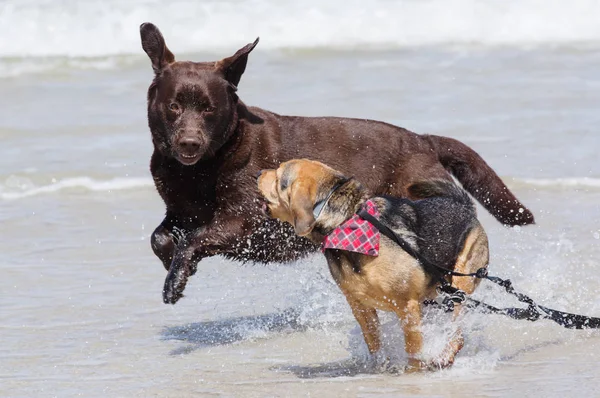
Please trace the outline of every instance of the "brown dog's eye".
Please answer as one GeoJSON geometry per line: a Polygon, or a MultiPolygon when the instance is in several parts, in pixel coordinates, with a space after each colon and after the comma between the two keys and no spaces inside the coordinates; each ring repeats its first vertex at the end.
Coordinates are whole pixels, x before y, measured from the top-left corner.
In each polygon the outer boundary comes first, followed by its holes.
{"type": "Polygon", "coordinates": [[[173,102],[174,103],[170,103],[168,107],[170,110],[176,112],[180,110],[178,109],[180,109],[178,104],[173,102]]]}
{"type": "Polygon", "coordinates": [[[216,108],[212,106],[206,106],[204,110],[204,112],[211,113],[215,112],[216,108]]]}

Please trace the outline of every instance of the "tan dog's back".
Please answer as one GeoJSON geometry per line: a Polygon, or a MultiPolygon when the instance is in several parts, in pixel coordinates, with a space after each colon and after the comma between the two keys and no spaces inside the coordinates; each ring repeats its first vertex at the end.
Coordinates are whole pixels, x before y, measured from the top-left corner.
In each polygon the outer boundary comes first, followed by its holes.
{"type": "Polygon", "coordinates": [[[364,305],[373,307],[382,310],[396,312],[399,306],[404,306],[407,300],[412,299],[421,301],[435,293],[435,289],[431,282],[431,276],[427,274],[419,262],[403,250],[397,244],[383,235],[380,242],[380,251],[377,257],[360,255],[360,272],[356,272],[347,257],[341,256],[339,265],[333,262],[329,264],[332,275],[344,293],[364,305]]]}

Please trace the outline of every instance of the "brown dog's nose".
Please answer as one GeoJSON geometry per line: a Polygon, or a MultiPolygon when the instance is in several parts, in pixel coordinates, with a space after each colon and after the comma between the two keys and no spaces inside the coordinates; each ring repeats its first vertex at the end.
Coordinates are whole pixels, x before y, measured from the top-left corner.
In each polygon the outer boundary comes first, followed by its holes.
{"type": "Polygon", "coordinates": [[[255,176],[257,180],[262,174],[263,172],[263,170],[259,170],[256,174],[255,176]]]}
{"type": "Polygon", "coordinates": [[[179,140],[179,145],[181,149],[188,153],[195,153],[199,150],[201,143],[197,138],[191,137],[186,137],[179,140]]]}

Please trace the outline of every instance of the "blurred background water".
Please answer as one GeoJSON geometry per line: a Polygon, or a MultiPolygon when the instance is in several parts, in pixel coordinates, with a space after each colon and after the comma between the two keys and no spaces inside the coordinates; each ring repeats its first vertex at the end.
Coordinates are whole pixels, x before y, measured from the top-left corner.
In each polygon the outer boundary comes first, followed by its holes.
{"type": "MultiPolygon", "coordinates": [[[[0,396],[174,396],[197,395],[253,396],[401,396],[567,396],[594,396],[599,374],[600,335],[593,331],[568,331],[548,322],[527,323],[473,313],[462,321],[468,341],[453,368],[441,373],[409,376],[381,374],[366,366],[364,344],[352,316],[320,256],[289,265],[245,266],[216,258],[203,261],[177,306],[162,305],[161,292],[165,271],[149,249],[149,236],[165,211],[147,170],[152,147],[146,121],[145,96],[153,72],[139,42],[138,24],[150,20],[160,27],[177,60],[211,61],[224,58],[259,35],[262,41],[251,55],[238,92],[244,102],[283,114],[348,116],[383,120],[419,132],[457,137],[478,151],[538,218],[535,226],[507,230],[480,208],[481,219],[491,238],[491,273],[512,279],[517,287],[551,308],[600,316],[597,294],[600,253],[600,112],[600,3],[593,1],[507,1],[443,0],[307,1],[241,0],[216,1],[0,0],[0,268],[3,274],[0,301],[0,396]]],[[[433,356],[449,332],[442,315],[429,311],[425,328],[427,353],[433,356]]],[[[404,360],[401,330],[392,316],[384,316],[386,353],[401,365],[404,360]]],[[[484,283],[477,296],[500,305],[514,305],[508,297],[484,283]]]]}

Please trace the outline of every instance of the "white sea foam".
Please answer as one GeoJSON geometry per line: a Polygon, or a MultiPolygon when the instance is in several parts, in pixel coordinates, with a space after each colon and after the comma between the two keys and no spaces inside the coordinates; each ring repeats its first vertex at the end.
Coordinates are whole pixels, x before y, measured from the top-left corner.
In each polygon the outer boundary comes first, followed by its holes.
{"type": "Polygon", "coordinates": [[[87,70],[113,70],[117,68],[125,67],[139,60],[136,56],[108,56],[85,58],[71,58],[62,56],[60,57],[52,57],[40,58],[36,57],[14,58],[8,58],[0,59],[0,77],[9,78],[23,75],[40,74],[68,69],[87,70]]]}
{"type": "Polygon", "coordinates": [[[593,189],[600,188],[600,178],[582,177],[573,177],[569,178],[532,178],[514,179],[515,183],[541,188],[591,188],[593,189]]]}
{"type": "Polygon", "coordinates": [[[258,49],[305,48],[392,48],[429,45],[457,44],[534,46],[539,45],[565,45],[600,42],[600,2],[593,0],[515,0],[493,1],[463,0],[402,0],[398,1],[318,0],[297,1],[287,0],[129,0],[85,0],[5,0],[0,6],[0,57],[58,56],[65,57],[95,57],[122,54],[142,54],[138,30],[140,23],[150,21],[161,27],[173,52],[232,51],[260,35],[262,40],[258,49]]]}
{"type": "Polygon", "coordinates": [[[55,193],[64,190],[71,189],[91,191],[103,191],[107,192],[119,190],[137,189],[154,186],[150,178],[133,177],[125,178],[120,177],[107,180],[98,180],[88,177],[80,177],[66,178],[48,185],[36,186],[29,179],[20,177],[11,176],[6,181],[4,185],[0,185],[0,198],[4,200],[11,200],[40,195],[55,193]]]}
{"type": "MultiPolygon", "coordinates": [[[[0,185],[0,199],[9,200],[18,199],[33,196],[56,193],[57,192],[70,189],[92,191],[102,191],[129,190],[152,187],[153,183],[150,178],[136,177],[119,177],[106,180],[99,180],[88,177],[78,177],[66,178],[47,185],[36,186],[29,178],[21,177],[11,176],[6,179],[5,183],[0,185]]],[[[544,189],[561,188],[590,188],[595,189],[600,188],[600,178],[577,177],[571,178],[550,178],[546,179],[524,178],[514,178],[512,183],[544,189]]]]}

